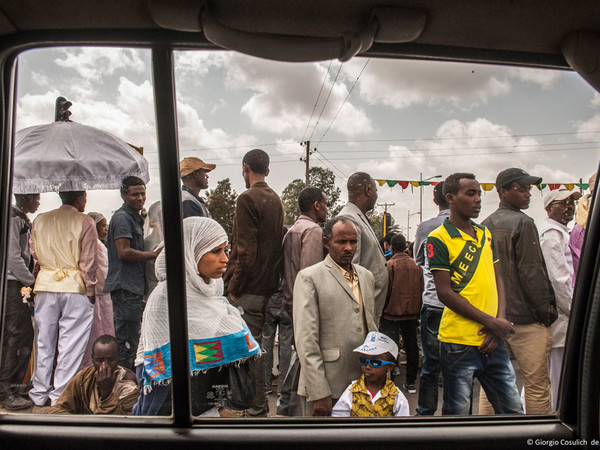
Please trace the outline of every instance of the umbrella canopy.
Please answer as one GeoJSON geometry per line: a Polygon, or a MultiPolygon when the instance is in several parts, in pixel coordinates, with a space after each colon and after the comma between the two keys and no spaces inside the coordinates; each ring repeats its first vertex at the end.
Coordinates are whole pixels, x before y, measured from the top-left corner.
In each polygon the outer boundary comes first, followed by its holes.
{"type": "Polygon", "coordinates": [[[16,133],[13,181],[13,193],[21,194],[64,191],[115,189],[120,188],[122,180],[128,176],[135,176],[149,182],[148,162],[141,154],[124,141],[109,133],[93,127],[73,122],[59,122],[25,128],[16,133]]]}

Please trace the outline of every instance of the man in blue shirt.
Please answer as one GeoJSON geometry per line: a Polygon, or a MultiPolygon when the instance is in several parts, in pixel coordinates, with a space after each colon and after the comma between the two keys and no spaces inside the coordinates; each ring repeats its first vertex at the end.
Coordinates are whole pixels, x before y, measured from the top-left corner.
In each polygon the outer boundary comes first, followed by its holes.
{"type": "Polygon", "coordinates": [[[160,254],[160,249],[152,251],[144,251],[143,232],[143,226],[144,220],[140,214],[146,199],[146,187],[144,181],[138,177],[130,176],[123,180],[121,188],[121,196],[124,202],[123,206],[115,212],[110,221],[107,240],[109,267],[104,292],[110,293],[113,304],[116,337],[119,343],[120,357],[119,365],[132,370],[137,349],[142,317],[142,301],[145,289],[145,283],[144,262],[153,260],[160,254]]]}
{"type": "Polygon", "coordinates": [[[212,218],[210,213],[205,204],[203,199],[199,196],[202,189],[208,189],[208,173],[217,167],[213,164],[204,163],[201,159],[194,157],[187,157],[180,161],[180,175],[183,184],[182,189],[182,204],[183,218],[195,216],[212,218]]]}

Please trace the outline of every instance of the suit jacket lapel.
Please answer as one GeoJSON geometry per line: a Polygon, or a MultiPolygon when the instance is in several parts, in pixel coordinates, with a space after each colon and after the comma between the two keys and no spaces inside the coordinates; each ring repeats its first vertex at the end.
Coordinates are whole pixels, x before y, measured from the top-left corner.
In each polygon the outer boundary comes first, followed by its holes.
{"type": "Polygon", "coordinates": [[[358,303],[358,301],[355,297],[346,279],[337,266],[326,258],[324,261],[330,272],[336,280],[346,292],[354,301],[358,303]]]}

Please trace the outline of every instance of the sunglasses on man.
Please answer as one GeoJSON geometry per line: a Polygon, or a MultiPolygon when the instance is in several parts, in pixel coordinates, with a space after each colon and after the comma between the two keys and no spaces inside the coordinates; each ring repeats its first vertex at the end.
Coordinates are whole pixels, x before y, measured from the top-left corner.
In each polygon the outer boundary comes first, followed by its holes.
{"type": "Polygon", "coordinates": [[[381,360],[379,359],[369,359],[363,356],[359,356],[359,363],[364,366],[368,364],[372,367],[377,368],[386,365],[391,364],[395,364],[394,362],[381,360]]]}

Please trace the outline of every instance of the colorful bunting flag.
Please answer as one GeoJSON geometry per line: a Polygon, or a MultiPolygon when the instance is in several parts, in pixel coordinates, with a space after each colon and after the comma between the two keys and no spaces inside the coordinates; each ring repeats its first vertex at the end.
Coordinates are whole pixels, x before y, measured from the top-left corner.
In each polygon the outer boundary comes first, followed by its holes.
{"type": "MultiPolygon", "coordinates": [[[[387,184],[390,188],[399,185],[404,190],[411,186],[411,192],[415,187],[430,186],[437,186],[440,182],[426,181],[398,180],[375,179],[375,181],[381,186],[387,184]]],[[[570,191],[576,187],[582,190],[586,190],[590,188],[588,183],[553,183],[551,184],[543,183],[535,186],[541,191],[547,187],[551,190],[556,190],[562,187],[570,191]]],[[[484,191],[489,191],[493,189],[496,183],[479,183],[484,191]]]]}

